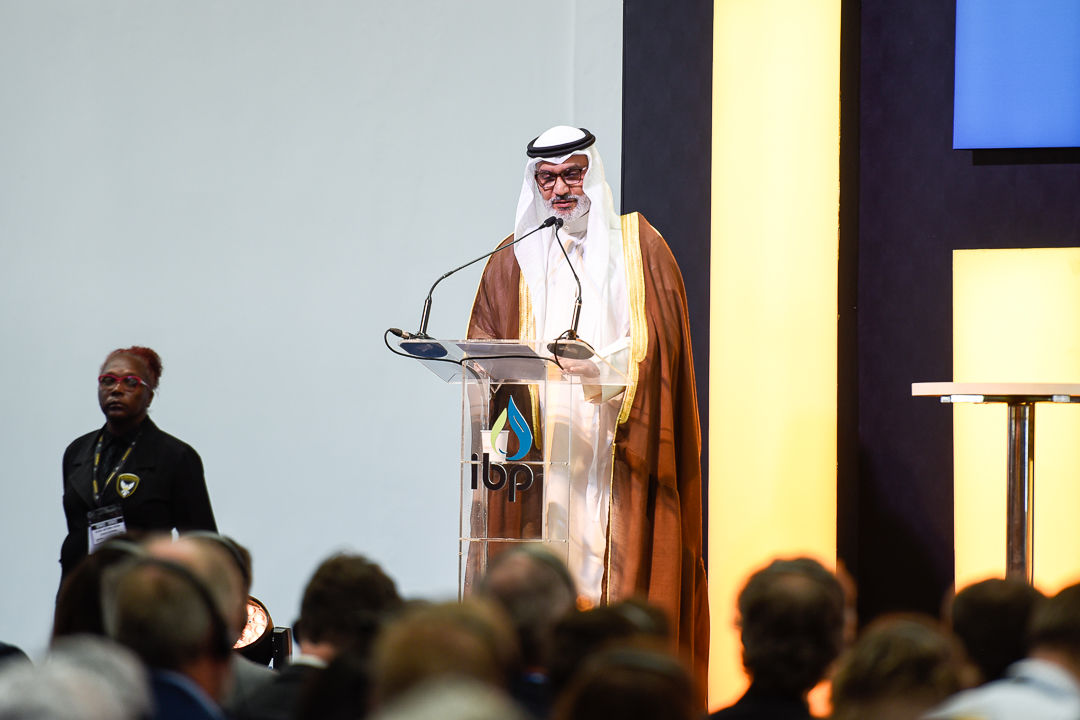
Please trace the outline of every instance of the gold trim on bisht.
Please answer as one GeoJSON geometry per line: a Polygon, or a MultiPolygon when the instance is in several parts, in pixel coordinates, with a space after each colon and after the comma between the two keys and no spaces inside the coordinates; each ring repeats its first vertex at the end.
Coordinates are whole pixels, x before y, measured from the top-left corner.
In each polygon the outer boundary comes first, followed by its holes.
{"type": "MultiPolygon", "coordinates": [[[[536,337],[535,317],[533,311],[531,295],[523,274],[519,274],[519,325],[518,338],[523,342],[534,342],[536,337]]],[[[528,385],[532,410],[533,428],[541,429],[538,396],[538,389],[536,385],[528,385]]],[[[541,432],[534,432],[534,441],[538,448],[542,448],[546,440],[541,432]]]]}
{"type": "Polygon", "coordinates": [[[630,314],[631,360],[628,365],[627,376],[628,381],[617,424],[623,424],[628,419],[634,399],[638,377],[638,365],[646,358],[648,347],[648,329],[645,308],[645,288],[642,258],[639,237],[639,213],[632,213],[621,217],[623,250],[630,314]]]}
{"type": "MultiPolygon", "coordinates": [[[[628,419],[635,395],[639,371],[639,363],[645,359],[648,348],[648,329],[645,308],[645,290],[643,268],[639,236],[639,213],[632,213],[621,217],[622,247],[627,283],[627,295],[630,312],[631,358],[627,370],[628,383],[624,395],[617,424],[621,425],[628,419]]],[[[612,442],[608,502],[606,568],[603,593],[606,605],[611,603],[611,588],[615,580],[612,569],[612,517],[615,500],[613,484],[615,465],[616,443],[612,442]]]]}

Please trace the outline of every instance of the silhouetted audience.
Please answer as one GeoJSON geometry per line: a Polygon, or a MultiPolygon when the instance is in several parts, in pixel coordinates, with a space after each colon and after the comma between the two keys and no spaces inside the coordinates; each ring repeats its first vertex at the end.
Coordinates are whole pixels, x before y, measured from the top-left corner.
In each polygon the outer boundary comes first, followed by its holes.
{"type": "Polygon", "coordinates": [[[1046,597],[1025,581],[1014,579],[990,579],[968,586],[956,595],[952,603],[950,616],[953,631],[964,645],[969,657],[978,667],[985,682],[1000,679],[1011,664],[1027,656],[1027,631],[1034,610],[1046,597]]]}
{"type": "Polygon", "coordinates": [[[752,681],[749,689],[734,705],[716,712],[710,717],[724,720],[803,720],[811,717],[806,695],[823,677],[842,649],[845,620],[845,595],[836,577],[816,561],[807,557],[788,560],[777,560],[751,576],[738,596],[739,626],[743,649],[743,664],[752,681]]]}
{"type": "MultiPolygon", "coordinates": [[[[294,633],[301,652],[281,674],[238,658],[234,646],[246,622],[252,570],[250,553],[234,541],[210,532],[173,538],[111,539],[67,576],[57,600],[50,653],[37,668],[18,651],[0,644],[0,720],[316,720],[589,720],[606,716],[629,720],[690,720],[701,717],[702,693],[674,652],[668,616],[641,598],[579,612],[573,580],[560,560],[537,546],[517,547],[494,558],[472,597],[460,603],[403,602],[391,577],[361,555],[337,554],[320,564],[305,589],[294,633]],[[239,675],[228,713],[222,706],[239,675]],[[243,679],[246,668],[269,681],[243,679]]],[[[832,680],[832,720],[945,720],[1080,719],[1080,584],[1047,599],[1024,582],[991,579],[967,587],[954,598],[946,613],[956,635],[932,619],[913,615],[877,619],[838,657],[855,628],[854,589],[813,559],[777,559],[751,576],[737,597],[743,664],[752,684],[738,702],[711,715],[722,720],[810,720],[808,693],[824,680],[832,680]]]]}
{"type": "Polygon", "coordinates": [[[968,662],[959,642],[932,618],[912,615],[888,617],[873,622],[841,660],[833,679],[833,720],[915,720],[950,695],[974,684],[978,672],[968,662]]]}
{"type": "Polygon", "coordinates": [[[936,719],[984,718],[988,720],[1056,720],[1060,718],[1080,718],[1080,585],[1073,585],[1062,590],[1056,595],[1039,604],[1032,617],[1028,638],[1030,650],[1027,658],[1010,665],[1004,677],[953,697],[926,717],[936,719]]]}

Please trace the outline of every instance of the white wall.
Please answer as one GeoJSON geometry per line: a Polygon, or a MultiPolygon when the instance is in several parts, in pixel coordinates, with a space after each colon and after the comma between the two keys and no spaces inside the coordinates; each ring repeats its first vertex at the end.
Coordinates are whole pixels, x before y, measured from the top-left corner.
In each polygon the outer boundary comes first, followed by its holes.
{"type": "MultiPolygon", "coordinates": [[[[267,602],[277,624],[293,624],[302,587],[319,560],[338,548],[361,551],[384,565],[408,596],[452,597],[457,586],[458,390],[382,346],[386,326],[415,328],[426,289],[441,272],[485,251],[511,230],[527,141],[555,123],[580,124],[595,132],[616,200],[619,196],[621,129],[621,1],[587,0],[380,3],[367,0],[22,0],[0,0],[0,489],[0,638],[38,654],[48,641],[64,528],[60,455],[71,440],[102,425],[93,378],[108,350],[141,343],[158,349],[166,365],[151,416],[164,430],[189,442],[201,453],[220,529],[251,547],[256,563],[255,594],[267,602]]],[[[437,292],[430,331],[443,337],[462,335],[480,267],[445,282],[437,292]]]]}

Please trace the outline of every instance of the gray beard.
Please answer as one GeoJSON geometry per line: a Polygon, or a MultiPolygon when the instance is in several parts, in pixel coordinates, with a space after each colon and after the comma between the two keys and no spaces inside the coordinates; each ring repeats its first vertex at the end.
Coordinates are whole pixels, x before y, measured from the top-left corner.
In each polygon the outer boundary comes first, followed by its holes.
{"type": "Polygon", "coordinates": [[[568,223],[578,219],[582,217],[589,212],[591,205],[591,199],[586,195],[582,194],[573,196],[578,200],[572,210],[568,212],[555,209],[553,204],[557,196],[553,195],[550,200],[543,201],[548,213],[557,217],[568,223]]]}

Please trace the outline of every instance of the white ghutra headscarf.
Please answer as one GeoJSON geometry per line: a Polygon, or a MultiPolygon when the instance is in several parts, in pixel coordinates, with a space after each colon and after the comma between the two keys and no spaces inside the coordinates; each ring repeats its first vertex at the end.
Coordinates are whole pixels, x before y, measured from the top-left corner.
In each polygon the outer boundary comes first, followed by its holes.
{"type": "MultiPolygon", "coordinates": [[[[591,203],[581,247],[581,266],[575,265],[581,280],[583,296],[579,330],[580,337],[599,351],[618,340],[627,332],[629,320],[620,218],[615,211],[611,191],[606,181],[603,164],[595,145],[549,157],[532,157],[527,162],[516,214],[515,239],[539,226],[549,215],[534,177],[538,163],[562,164],[574,155],[585,155],[590,159],[582,190],[591,203]]],[[[555,228],[546,228],[515,246],[515,256],[531,296],[538,340],[552,340],[563,330],[545,329],[548,312],[557,304],[560,308],[574,305],[575,295],[548,298],[548,279],[551,275],[550,262],[565,262],[555,245],[555,228]]],[[[585,140],[588,131],[566,126],[556,126],[539,136],[530,146],[534,153],[585,140]]],[[[565,244],[571,239],[565,226],[558,234],[565,244]]]]}

